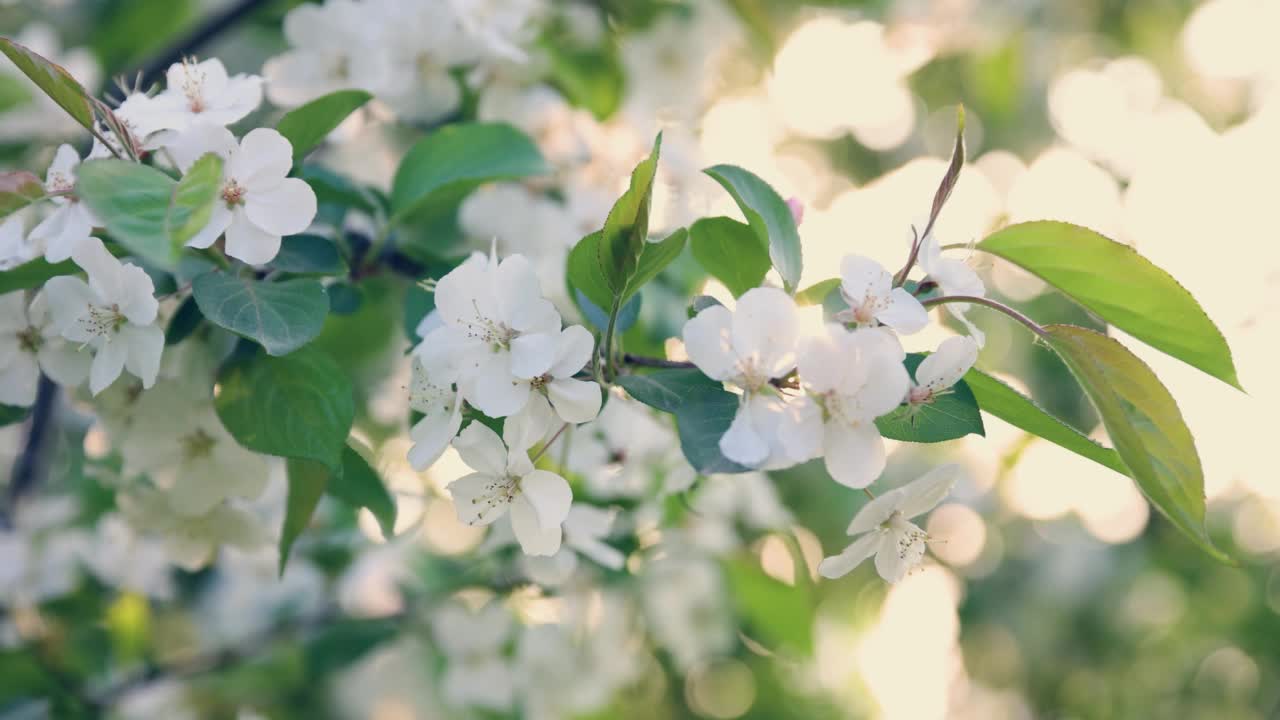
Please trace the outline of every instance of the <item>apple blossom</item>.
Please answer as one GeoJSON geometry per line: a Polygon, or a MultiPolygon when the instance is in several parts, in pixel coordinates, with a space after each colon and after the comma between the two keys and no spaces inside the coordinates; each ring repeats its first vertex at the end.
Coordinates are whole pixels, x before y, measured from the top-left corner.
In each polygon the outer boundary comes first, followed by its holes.
{"type": "Polygon", "coordinates": [[[146,389],[155,383],[164,346],[164,333],[155,323],[158,310],[152,279],[139,266],[122,263],[108,252],[101,242],[95,239],[78,247],[71,257],[88,273],[88,283],[76,277],[62,276],[50,279],[45,286],[48,305],[59,333],[66,339],[92,347],[95,352],[89,373],[90,389],[95,396],[116,380],[125,369],[140,379],[146,389]]]}
{"type": "Polygon", "coordinates": [[[79,352],[62,337],[49,316],[45,292],[37,293],[28,306],[25,293],[18,291],[0,295],[0,403],[25,407],[34,404],[39,376],[42,372],[61,385],[76,386],[83,382],[88,375],[90,358],[87,354],[79,352]]]}
{"type": "Polygon", "coordinates": [[[827,470],[836,481],[853,488],[867,487],[883,471],[886,460],[884,443],[874,420],[894,409],[906,398],[910,382],[903,363],[905,355],[896,337],[885,329],[846,330],[838,325],[829,325],[825,334],[805,340],[799,355],[799,373],[807,394],[791,404],[795,422],[783,425],[781,433],[788,444],[805,457],[823,456],[827,470]]]}
{"type": "Polygon", "coordinates": [[[928,323],[928,313],[918,300],[904,288],[892,286],[893,276],[878,263],[871,259],[856,255],[846,255],[841,262],[841,295],[850,308],[841,312],[837,319],[863,327],[873,327],[878,323],[886,325],[903,334],[911,334],[923,329],[928,323]]]}
{"type": "Polygon", "coordinates": [[[958,382],[976,362],[979,350],[976,341],[969,337],[953,336],[943,341],[935,352],[924,358],[915,370],[915,381],[908,392],[907,401],[910,405],[915,406],[931,402],[958,382]]]}
{"type": "Polygon", "coordinates": [[[292,49],[264,63],[267,97],[272,103],[284,107],[293,107],[334,91],[353,88],[378,93],[390,90],[388,80],[397,77],[389,46],[384,35],[384,28],[377,23],[378,16],[361,3],[350,0],[328,0],[322,4],[300,4],[289,11],[283,21],[283,33],[292,49]]]}
{"type": "Polygon", "coordinates": [[[277,130],[262,128],[252,130],[237,144],[230,131],[215,125],[199,124],[178,135],[168,149],[184,173],[198,158],[213,152],[224,159],[220,192],[208,224],[187,241],[187,247],[207,248],[226,232],[226,254],[252,265],[261,265],[273,259],[279,251],[282,236],[300,233],[310,225],[317,212],[317,202],[314,190],[302,179],[287,177],[293,163],[292,146],[277,130]]]}
{"type": "Polygon", "coordinates": [[[253,514],[224,502],[216,505],[205,513],[193,516],[175,513],[165,492],[143,486],[136,486],[117,495],[117,502],[122,513],[129,523],[142,532],[160,535],[172,562],[189,571],[195,571],[211,563],[219,547],[226,545],[245,550],[255,550],[268,540],[268,535],[258,519],[253,514]]]}
{"type": "Polygon", "coordinates": [[[93,228],[101,223],[91,210],[74,195],[76,179],[75,169],[82,162],[72,145],[64,144],[59,147],[47,172],[45,190],[53,196],[49,199],[55,206],[53,212],[31,230],[27,241],[43,249],[45,259],[50,262],[61,262],[70,258],[74,250],[88,239],[93,228]]]}
{"type": "MultiPolygon", "coordinates": [[[[984,285],[978,275],[969,265],[962,261],[942,256],[940,244],[935,234],[930,231],[921,242],[920,257],[920,266],[928,273],[928,278],[936,282],[944,295],[953,295],[983,297],[986,293],[984,285]]],[[[964,324],[980,349],[985,343],[985,334],[967,318],[967,306],[961,303],[949,303],[946,308],[951,314],[964,324]]]]}
{"type": "Polygon", "coordinates": [[[933,509],[946,497],[962,473],[960,465],[951,464],[938,467],[913,482],[880,495],[863,506],[855,516],[847,530],[847,534],[858,537],[838,555],[825,558],[819,565],[819,573],[831,580],[845,575],[874,553],[877,572],[888,582],[897,583],[922,561],[930,536],[909,520],[933,509]]]}
{"type": "Polygon", "coordinates": [[[514,624],[511,612],[500,602],[492,601],[474,613],[453,602],[441,606],[432,613],[431,624],[432,636],[448,662],[441,683],[445,701],[457,707],[473,706],[497,712],[509,711],[514,700],[512,666],[502,653],[511,636],[514,624]]]}
{"type": "Polygon", "coordinates": [[[230,125],[244,118],[260,105],[263,93],[261,77],[243,74],[229,76],[222,62],[214,57],[203,61],[185,60],[171,65],[166,73],[166,89],[150,99],[144,111],[150,118],[147,129],[165,129],[182,131],[196,124],[230,125]]]}
{"type": "Polygon", "coordinates": [[[685,347],[691,361],[709,378],[735,385],[743,391],[742,401],[730,427],[718,442],[721,452],[729,459],[750,467],[759,467],[786,455],[786,449],[777,443],[777,431],[783,420],[783,406],[771,384],[772,380],[786,377],[795,367],[798,317],[794,302],[786,293],[775,288],[754,288],[741,295],[733,312],[721,305],[706,308],[685,324],[683,334],[685,347]]]}
{"type": "Polygon", "coordinates": [[[423,415],[413,426],[409,432],[413,444],[408,453],[409,464],[416,470],[424,470],[439,458],[459,431],[462,420],[462,402],[454,384],[454,375],[445,358],[436,353],[431,352],[432,348],[425,343],[416,348],[413,355],[409,393],[409,404],[411,409],[423,415]]]}
{"type": "MultiPolygon", "coordinates": [[[[524,447],[514,443],[509,449],[493,430],[477,422],[471,422],[454,441],[454,446],[465,463],[476,471],[451,483],[448,487],[453,497],[459,520],[469,525],[487,525],[509,511],[512,527],[524,552],[533,555],[552,555],[559,549],[562,537],[561,526],[571,506],[572,492],[564,478],[548,471],[535,469],[524,447]]],[[[514,433],[508,426],[503,432],[509,441],[514,433]]]]}

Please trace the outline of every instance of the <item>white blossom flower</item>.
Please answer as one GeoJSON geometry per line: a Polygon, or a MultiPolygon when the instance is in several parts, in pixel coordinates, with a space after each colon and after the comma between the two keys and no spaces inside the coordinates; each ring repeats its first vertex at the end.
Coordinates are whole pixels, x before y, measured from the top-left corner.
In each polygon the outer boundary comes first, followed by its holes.
{"type": "Polygon", "coordinates": [[[161,535],[172,562],[189,571],[197,570],[209,564],[221,546],[227,545],[248,551],[255,550],[268,541],[268,534],[258,519],[248,512],[222,502],[202,515],[192,516],[175,513],[166,494],[153,488],[137,486],[117,495],[117,503],[126,520],[139,531],[161,535]]]}
{"type": "Polygon", "coordinates": [[[615,395],[605,405],[596,420],[570,431],[566,462],[568,470],[583,477],[591,496],[599,498],[639,498],[652,494],[663,495],[688,489],[697,475],[679,450],[679,443],[670,425],[658,418],[650,408],[625,396],[615,395]]]}
{"type": "Polygon", "coordinates": [[[53,212],[31,230],[27,241],[43,248],[45,259],[50,262],[61,262],[67,260],[76,248],[87,241],[93,228],[101,223],[87,206],[74,195],[76,180],[76,169],[82,160],[71,145],[64,144],[59,147],[47,172],[45,187],[46,193],[59,194],[49,199],[55,206],[53,212]]]}
{"type": "Polygon", "coordinates": [[[30,261],[40,254],[26,239],[26,213],[21,210],[12,214],[0,221],[0,270],[7,270],[30,261]]]}
{"type": "Polygon", "coordinates": [[[436,308],[445,325],[430,334],[423,342],[443,347],[457,363],[459,387],[465,400],[490,417],[506,417],[523,409],[529,400],[536,378],[542,378],[542,388],[550,394],[549,384],[557,384],[566,391],[568,414],[586,407],[571,407],[573,399],[586,400],[582,388],[557,382],[578,369],[568,370],[568,366],[579,359],[580,333],[562,333],[559,312],[541,294],[539,280],[527,258],[513,254],[500,262],[492,250],[489,257],[476,253],[438,281],[435,292],[436,308]],[[550,383],[545,379],[554,368],[550,383]]]}
{"type": "Polygon", "coordinates": [[[504,656],[505,647],[510,640],[514,624],[511,613],[502,603],[494,601],[473,613],[455,603],[445,604],[434,611],[431,620],[432,634],[436,644],[446,657],[447,663],[441,685],[445,700],[454,707],[476,707],[499,712],[510,710],[514,699],[514,677],[511,663],[504,656]]]}
{"type": "Polygon", "coordinates": [[[910,405],[917,406],[931,402],[939,395],[944,393],[961,379],[976,362],[979,350],[976,341],[969,337],[961,336],[953,336],[943,341],[936,351],[923,359],[915,371],[915,380],[908,393],[907,400],[910,405]]]}
{"type": "Polygon", "coordinates": [[[447,0],[461,27],[473,45],[477,60],[503,61],[524,64],[529,59],[524,47],[534,39],[536,30],[532,22],[542,3],[538,0],[447,0]]]}
{"type": "Polygon", "coordinates": [[[841,313],[838,319],[855,324],[860,327],[874,327],[878,323],[884,324],[903,334],[912,334],[924,328],[928,323],[928,313],[920,302],[904,288],[892,286],[893,276],[878,263],[864,256],[849,255],[843,258],[841,264],[841,293],[849,308],[841,313]]]}
{"type": "Polygon", "coordinates": [[[884,329],[847,330],[837,325],[829,325],[825,334],[806,340],[799,355],[800,378],[808,394],[791,404],[796,422],[782,426],[782,434],[788,444],[805,457],[823,456],[827,470],[836,481],[853,488],[867,487],[883,470],[886,461],[884,442],[875,424],[875,419],[895,409],[906,397],[911,382],[903,364],[905,354],[895,335],[884,329]]]}
{"type": "Polygon", "coordinates": [[[127,479],[145,474],[166,493],[170,507],[182,516],[203,515],[228,498],[254,499],[261,495],[268,482],[268,468],[265,458],[240,446],[224,427],[209,401],[194,403],[186,379],[164,380],[140,398],[135,418],[120,446],[124,462],[123,474],[127,479]]]}
{"type": "MultiPolygon", "coordinates": [[[[944,295],[954,295],[984,297],[986,291],[983,283],[973,268],[963,261],[942,256],[940,243],[935,234],[931,231],[922,241],[920,253],[920,263],[930,279],[936,282],[944,295]]],[[[967,305],[960,303],[947,303],[945,309],[964,324],[979,347],[985,345],[985,334],[967,318],[967,305]]]]}
{"type": "Polygon", "coordinates": [[[45,292],[37,293],[28,306],[24,292],[19,291],[0,295],[0,403],[25,407],[34,404],[37,384],[41,372],[60,384],[74,387],[83,382],[88,375],[90,357],[67,343],[53,323],[48,311],[45,292]]]}
{"type": "Polygon", "coordinates": [[[182,131],[196,124],[211,124],[225,127],[244,118],[260,105],[263,93],[261,76],[239,74],[229,77],[222,62],[214,57],[200,62],[185,60],[171,65],[166,73],[166,89],[151,99],[144,112],[148,115],[150,128],[182,131]]]}
{"type": "Polygon", "coordinates": [[[177,137],[169,147],[174,159],[184,172],[197,160],[208,153],[215,153],[224,159],[220,192],[208,224],[187,242],[187,247],[208,248],[225,232],[227,254],[252,265],[261,265],[273,259],[279,251],[282,237],[302,232],[310,225],[317,212],[317,200],[314,192],[304,180],[287,177],[292,165],[292,147],[287,139],[274,129],[258,128],[251,131],[237,144],[230,130],[214,125],[203,124],[194,126],[177,137]]]}
{"type": "Polygon", "coordinates": [[[437,460],[458,433],[462,420],[462,401],[455,387],[456,374],[444,356],[432,345],[424,342],[416,348],[413,354],[409,392],[409,406],[423,416],[409,429],[413,444],[408,452],[408,461],[415,470],[424,470],[437,460]]]}
{"type": "Polygon", "coordinates": [[[572,492],[565,478],[548,471],[535,469],[527,454],[527,449],[512,440],[511,421],[504,428],[504,434],[511,443],[510,451],[492,429],[473,421],[453,442],[463,461],[476,471],[453,482],[449,486],[460,520],[469,525],[487,525],[509,511],[512,528],[524,552],[533,555],[552,555],[560,548],[563,524],[571,506],[572,492]]]}
{"type": "Polygon", "coordinates": [[[880,495],[863,506],[853,519],[847,531],[850,536],[858,536],[841,554],[823,559],[818,569],[823,576],[832,579],[842,577],[874,553],[877,572],[888,582],[898,582],[922,561],[930,536],[909,520],[933,509],[947,496],[962,473],[960,465],[951,464],[938,467],[913,482],[880,495]]]}
{"type": "Polygon", "coordinates": [[[48,305],[59,333],[70,341],[91,346],[95,351],[89,374],[90,390],[95,395],[103,391],[126,369],[142,381],[144,388],[150,388],[155,382],[164,346],[164,332],[155,323],[158,310],[152,279],[137,265],[122,263],[108,252],[101,242],[95,240],[81,245],[71,257],[87,272],[88,282],[72,276],[61,276],[50,279],[45,286],[48,305]]]}
{"type": "Polygon", "coordinates": [[[385,80],[386,88],[378,96],[404,121],[427,124],[438,122],[458,110],[463,100],[462,88],[450,69],[467,60],[471,44],[452,9],[445,0],[411,3],[404,3],[397,0],[381,0],[367,4],[377,16],[376,23],[384,29],[387,46],[392,58],[390,68],[396,75],[385,80]]]}
{"type": "Polygon", "coordinates": [[[361,89],[377,94],[389,90],[388,81],[397,77],[383,25],[377,22],[378,16],[363,4],[349,0],[328,0],[322,4],[305,3],[295,7],[284,17],[283,34],[292,49],[264,63],[267,97],[273,104],[284,107],[293,107],[334,91],[346,89],[361,89]]]}
{"type": "Polygon", "coordinates": [[[785,457],[787,449],[778,442],[778,429],[783,420],[783,406],[771,384],[772,380],[784,377],[795,368],[798,319],[794,301],[784,292],[775,288],[754,288],[741,295],[733,312],[719,304],[703,310],[684,325],[683,338],[689,358],[708,377],[737,386],[743,390],[742,402],[729,428],[719,441],[720,451],[730,460],[751,467],[760,467],[785,457]]]}

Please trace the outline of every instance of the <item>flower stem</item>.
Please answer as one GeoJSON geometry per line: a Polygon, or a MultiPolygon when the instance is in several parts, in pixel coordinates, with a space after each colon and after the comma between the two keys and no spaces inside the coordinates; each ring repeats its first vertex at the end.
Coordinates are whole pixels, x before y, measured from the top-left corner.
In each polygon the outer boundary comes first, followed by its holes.
{"type": "Polygon", "coordinates": [[[565,431],[571,424],[565,421],[561,426],[547,441],[531,459],[531,463],[536,463],[565,431]]]}
{"type": "Polygon", "coordinates": [[[1048,340],[1049,336],[1045,329],[1025,315],[1002,303],[985,297],[975,296],[954,295],[934,298],[924,300],[920,303],[927,308],[948,303],[966,303],[982,305],[1003,313],[1021,323],[1042,339],[1048,340]]]}
{"type": "Polygon", "coordinates": [[[604,345],[603,349],[605,364],[604,376],[607,383],[612,383],[616,375],[615,359],[613,355],[613,340],[615,332],[617,318],[621,307],[621,296],[615,296],[613,302],[604,339],[604,345]]]}
{"type": "Polygon", "coordinates": [[[675,361],[658,358],[654,358],[629,354],[623,354],[623,364],[639,367],[661,368],[668,369],[688,369],[697,367],[693,363],[684,361],[675,361]]]}

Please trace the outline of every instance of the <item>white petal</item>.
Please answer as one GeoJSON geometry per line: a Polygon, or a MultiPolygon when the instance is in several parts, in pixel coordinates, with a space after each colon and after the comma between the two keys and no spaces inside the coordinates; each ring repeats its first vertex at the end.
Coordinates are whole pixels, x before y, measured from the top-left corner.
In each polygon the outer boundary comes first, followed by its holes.
{"type": "Polygon", "coordinates": [[[727,308],[717,305],[702,311],[684,325],[682,335],[685,348],[690,360],[705,374],[712,379],[724,381],[732,377],[737,373],[737,359],[733,352],[730,327],[732,322],[732,314],[727,308]]]}
{"type": "Polygon", "coordinates": [[[142,381],[145,390],[153,386],[157,377],[164,345],[164,333],[157,325],[141,326],[130,324],[120,329],[116,342],[127,343],[126,368],[142,381]]]}
{"type": "Polygon", "coordinates": [[[749,290],[741,296],[733,312],[731,325],[732,347],[740,359],[754,358],[757,368],[772,378],[781,377],[795,367],[795,346],[798,330],[798,315],[793,299],[784,292],[776,288],[762,287],[749,290]]]}
{"type": "Polygon", "coordinates": [[[45,285],[45,292],[49,309],[53,317],[53,324],[63,334],[73,341],[84,342],[91,338],[78,331],[78,320],[86,314],[90,305],[98,301],[96,295],[88,285],[81,279],[69,276],[60,276],[48,280],[45,285]]]}
{"type": "Polygon", "coordinates": [[[463,369],[460,385],[467,401],[490,417],[505,417],[520,411],[530,399],[530,385],[528,380],[515,378],[511,371],[511,354],[504,351],[494,352],[485,347],[476,351],[474,358],[466,358],[474,364],[463,369]]]}
{"type": "Polygon", "coordinates": [[[292,147],[289,141],[276,130],[268,128],[257,128],[242,137],[238,151],[233,153],[226,164],[225,174],[236,181],[252,194],[273,189],[287,176],[292,166],[292,147]]]}
{"type": "Polygon", "coordinates": [[[559,551],[562,538],[562,527],[558,524],[547,526],[542,525],[537,511],[525,496],[521,495],[512,504],[510,517],[512,529],[525,554],[539,556],[550,556],[559,551]]]}
{"type": "Polygon", "coordinates": [[[109,340],[99,347],[91,365],[90,376],[90,389],[92,394],[96,396],[113,383],[123,371],[128,353],[128,345],[117,336],[109,340]]]}
{"type": "Polygon", "coordinates": [[[215,202],[208,224],[194,235],[184,244],[188,247],[206,248],[212,245],[226,230],[233,220],[233,211],[223,202],[215,202]]]}
{"type": "Polygon", "coordinates": [[[465,463],[477,472],[499,477],[505,476],[507,468],[507,450],[498,436],[493,430],[481,423],[472,421],[455,439],[454,446],[465,463]]]}
{"type": "Polygon", "coordinates": [[[121,288],[119,294],[112,296],[103,295],[105,299],[118,306],[119,312],[131,323],[141,326],[149,325],[155,322],[159,306],[154,296],[154,283],[148,274],[140,267],[131,263],[120,265],[118,276],[121,288]]]}
{"type": "Polygon", "coordinates": [[[498,302],[491,289],[492,283],[488,258],[481,253],[473,253],[470,257],[440,279],[437,284],[435,293],[436,309],[447,323],[462,325],[485,325],[499,317],[498,302]]]}
{"type": "Polygon", "coordinates": [[[902,496],[897,509],[907,518],[918,516],[936,507],[950,492],[963,473],[963,468],[956,464],[948,464],[937,467],[911,483],[902,487],[902,496]]]}
{"type": "Polygon", "coordinates": [[[803,396],[787,404],[786,411],[788,416],[779,426],[779,439],[788,449],[789,456],[798,463],[820,456],[822,452],[823,438],[825,433],[821,409],[811,397],[803,396]]]}
{"type": "MultiPolygon", "coordinates": [[[[212,152],[225,160],[236,151],[237,145],[234,135],[224,127],[212,123],[202,122],[194,124],[184,131],[172,134],[165,142],[166,150],[180,170],[185,173],[199,158],[212,152]]],[[[223,178],[228,177],[224,164],[223,178]]]]}
{"type": "Polygon", "coordinates": [[[621,569],[625,562],[625,555],[617,549],[595,538],[589,537],[581,537],[566,533],[565,542],[577,552],[589,558],[601,566],[615,570],[621,569]]]}
{"type": "Polygon", "coordinates": [[[447,448],[458,432],[462,422],[461,405],[455,395],[450,407],[443,408],[423,416],[410,430],[410,438],[413,442],[407,456],[409,463],[415,470],[422,471],[434,463],[447,448]]]}
{"type": "Polygon", "coordinates": [[[303,180],[296,178],[287,178],[273,188],[262,191],[250,191],[245,198],[245,213],[252,222],[263,230],[272,234],[284,236],[301,233],[310,226],[317,213],[317,198],[311,187],[303,180]]]}
{"type": "Polygon", "coordinates": [[[497,300],[500,318],[512,328],[522,333],[545,332],[558,332],[560,328],[560,319],[552,304],[542,296],[540,280],[531,263],[523,255],[511,255],[500,262],[492,276],[493,290],[497,300]]]}
{"type": "MultiPolygon", "coordinates": [[[[523,409],[507,418],[503,426],[503,440],[509,449],[508,470],[514,470],[510,466],[511,458],[524,459],[519,465],[526,465],[528,450],[548,437],[554,425],[558,425],[557,419],[547,399],[539,394],[531,393],[529,400],[523,409]]],[[[521,472],[527,472],[529,468],[525,466],[521,472]]]]}
{"type": "Polygon", "coordinates": [[[928,324],[928,312],[917,299],[903,288],[899,287],[892,290],[889,296],[889,303],[884,309],[876,313],[876,319],[900,333],[905,334],[912,334],[925,328],[928,324]]]}
{"type": "Polygon", "coordinates": [[[858,403],[863,414],[861,419],[869,421],[888,413],[897,408],[903,401],[910,389],[910,380],[904,365],[898,360],[880,355],[870,359],[866,371],[866,382],[858,392],[858,403]]]}
{"type": "Polygon", "coordinates": [[[969,337],[953,336],[943,341],[935,352],[924,358],[916,369],[916,381],[918,385],[935,392],[951,387],[971,368],[976,361],[979,350],[976,342],[969,337]]]}
{"type": "Polygon", "coordinates": [[[90,355],[65,342],[46,340],[38,352],[38,360],[41,370],[58,384],[74,387],[80,385],[87,378],[91,361],[90,355]]]}
{"type": "Polygon", "coordinates": [[[863,488],[868,486],[883,472],[886,462],[884,443],[875,425],[869,422],[853,426],[836,421],[828,421],[825,426],[824,441],[825,466],[834,480],[851,488],[863,488]]]}
{"type": "Polygon", "coordinates": [[[900,546],[900,539],[896,533],[890,532],[884,532],[879,535],[879,546],[876,553],[875,564],[878,572],[885,581],[895,583],[904,578],[913,565],[908,559],[908,555],[913,554],[900,546]]]}
{"type": "Polygon", "coordinates": [[[458,478],[447,486],[453,500],[459,521],[472,526],[490,524],[507,511],[509,504],[502,494],[495,495],[493,489],[494,485],[506,482],[506,479],[485,473],[477,472],[458,478]]]}
{"type": "Polygon", "coordinates": [[[841,290],[847,302],[854,307],[862,306],[868,299],[876,300],[889,297],[892,284],[892,275],[873,259],[857,255],[846,255],[841,262],[841,290]]]}
{"type": "Polygon", "coordinates": [[[39,371],[34,355],[27,352],[18,352],[7,364],[0,368],[0,403],[22,407],[28,407],[35,402],[39,371]]]}
{"type": "Polygon", "coordinates": [[[751,412],[748,403],[742,403],[739,408],[729,428],[719,441],[718,446],[726,458],[742,465],[756,468],[768,458],[769,448],[766,440],[758,429],[754,426],[751,412]]]}
{"type": "Polygon", "coordinates": [[[818,566],[818,571],[824,578],[833,579],[842,577],[850,572],[869,557],[877,550],[880,540],[879,533],[865,533],[845,548],[840,554],[823,559],[818,566]]]}
{"type": "Polygon", "coordinates": [[[559,475],[545,470],[534,470],[520,479],[521,497],[527,500],[536,512],[539,524],[542,528],[559,527],[568,514],[572,501],[572,492],[567,481],[559,475]]]}
{"type": "Polygon", "coordinates": [[[601,387],[595,382],[560,377],[545,385],[548,397],[560,418],[569,423],[583,423],[594,419],[599,413],[602,403],[601,387]]]}
{"type": "Polygon", "coordinates": [[[558,335],[547,333],[522,334],[510,342],[511,374],[517,377],[526,379],[539,377],[547,373],[555,362],[557,355],[558,335]]]}
{"type": "Polygon", "coordinates": [[[122,263],[107,251],[104,244],[95,238],[78,246],[72,254],[73,261],[86,271],[90,284],[104,301],[113,301],[124,294],[125,288],[121,275],[122,263]]]}
{"type": "Polygon", "coordinates": [[[281,236],[273,234],[255,225],[241,208],[233,211],[233,218],[225,233],[226,237],[225,248],[226,254],[251,265],[261,265],[273,259],[278,253],[281,243],[281,236]]]}
{"type": "Polygon", "coordinates": [[[591,333],[584,327],[580,325],[573,325],[563,329],[559,335],[556,351],[556,359],[550,369],[550,373],[553,377],[560,378],[570,377],[580,371],[590,362],[592,352],[594,348],[594,339],[591,333]]]}

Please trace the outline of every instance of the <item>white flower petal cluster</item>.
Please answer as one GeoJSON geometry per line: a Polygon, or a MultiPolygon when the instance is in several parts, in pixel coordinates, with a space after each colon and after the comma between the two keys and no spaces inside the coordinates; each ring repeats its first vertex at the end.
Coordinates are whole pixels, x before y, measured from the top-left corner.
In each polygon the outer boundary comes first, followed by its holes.
{"type": "Polygon", "coordinates": [[[54,326],[62,337],[94,350],[89,377],[91,391],[95,396],[109,386],[126,369],[141,380],[146,389],[155,383],[164,346],[164,333],[156,323],[158,307],[151,278],[138,266],[121,262],[109,253],[100,241],[92,240],[79,246],[71,258],[88,274],[88,282],[72,276],[54,277],[45,284],[45,291],[54,326]]]}
{"type": "MultiPolygon", "coordinates": [[[[921,240],[920,264],[930,280],[935,281],[944,295],[982,297],[986,294],[985,286],[973,268],[963,261],[943,256],[940,243],[935,233],[931,231],[921,240]]],[[[950,303],[945,308],[966,327],[979,348],[985,344],[985,334],[967,318],[967,306],[959,303],[950,303]]]]}
{"type": "Polygon", "coordinates": [[[57,383],[72,387],[80,385],[88,376],[90,359],[88,353],[82,353],[62,336],[49,313],[46,294],[42,291],[35,294],[28,305],[25,293],[20,291],[0,295],[0,403],[25,407],[34,404],[39,376],[42,372],[57,383]]]}
{"type": "Polygon", "coordinates": [[[513,635],[515,624],[510,611],[499,602],[490,602],[474,613],[455,603],[444,604],[432,613],[431,624],[432,636],[446,659],[447,665],[440,684],[446,701],[453,707],[475,707],[497,712],[509,711],[514,701],[514,671],[504,652],[513,635]]]}
{"type": "Polygon", "coordinates": [[[117,495],[117,504],[129,524],[140,531],[162,535],[166,550],[174,563],[190,571],[199,569],[211,563],[220,547],[229,546],[249,551],[257,549],[270,539],[259,518],[246,510],[221,502],[201,515],[182,515],[174,512],[169,499],[163,491],[141,485],[137,485],[117,495]]]}
{"type": "Polygon", "coordinates": [[[146,134],[160,130],[184,131],[198,124],[207,124],[225,127],[243,119],[260,105],[263,97],[263,80],[259,76],[243,74],[229,76],[220,59],[212,58],[200,62],[186,61],[172,64],[166,73],[166,88],[158,94],[145,100],[134,96],[133,101],[143,106],[138,108],[129,107],[125,115],[141,119],[139,127],[146,134]]]}
{"type": "Polygon", "coordinates": [[[976,362],[979,351],[979,344],[972,337],[954,336],[943,341],[936,351],[923,359],[915,372],[915,380],[908,394],[907,401],[909,405],[914,407],[930,403],[938,396],[945,393],[961,379],[976,362]]]}
{"type": "Polygon", "coordinates": [[[823,559],[817,570],[826,578],[837,578],[845,575],[874,554],[877,571],[888,582],[898,582],[923,561],[929,535],[910,520],[933,509],[947,496],[963,472],[959,465],[945,465],[936,468],[911,483],[882,494],[862,507],[853,519],[847,531],[850,536],[858,536],[841,554],[823,559]]]}
{"type": "Polygon", "coordinates": [[[74,250],[87,241],[94,227],[101,224],[94,214],[74,195],[76,180],[76,169],[82,160],[71,145],[63,144],[58,149],[46,175],[45,191],[50,194],[54,209],[49,215],[31,230],[27,241],[38,248],[42,248],[45,259],[50,262],[62,262],[71,257],[74,250]]]}

